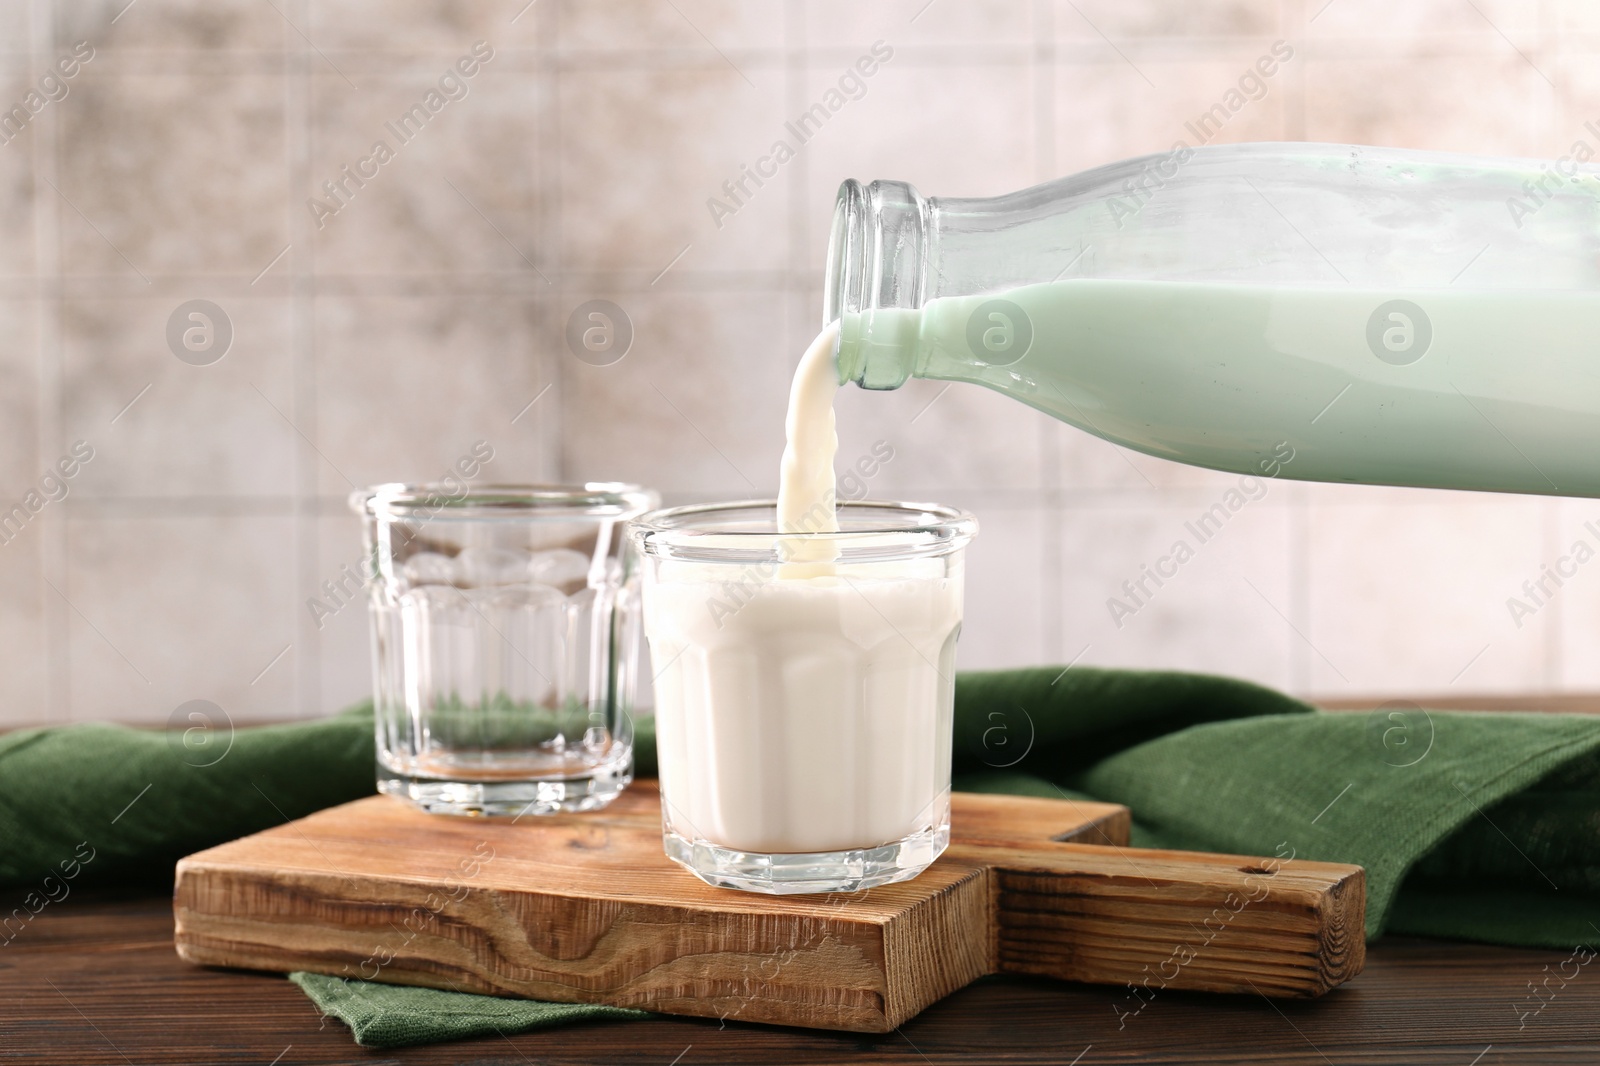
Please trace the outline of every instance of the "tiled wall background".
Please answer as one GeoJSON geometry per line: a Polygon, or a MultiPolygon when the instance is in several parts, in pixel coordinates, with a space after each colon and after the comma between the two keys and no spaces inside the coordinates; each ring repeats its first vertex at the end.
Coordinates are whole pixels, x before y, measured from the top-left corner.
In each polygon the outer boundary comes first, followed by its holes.
{"type": "MultiPolygon", "coordinates": [[[[305,602],[360,549],[342,498],[353,485],[438,475],[478,438],[493,442],[495,478],[637,478],[677,501],[774,492],[786,380],[819,319],[821,270],[834,189],[843,177],[906,179],[934,195],[990,195],[1168,145],[1277,38],[1296,55],[1219,139],[1313,139],[1554,158],[1600,113],[1600,9],[1582,0],[905,0],[633,1],[3,0],[0,4],[0,100],[10,106],[82,39],[94,58],[0,152],[0,501],[15,502],[80,438],[95,457],[0,556],[0,724],[97,718],[163,722],[182,701],[209,698],[241,720],[323,714],[366,694],[365,618],[357,605],[316,626],[305,602]],[[705,202],[879,39],[894,57],[783,171],[719,228],[705,202]],[[495,53],[469,86],[319,230],[305,203],[370,145],[479,39],[495,53]],[[637,338],[624,361],[600,368],[576,360],[561,339],[570,310],[592,297],[615,300],[633,319],[637,338]],[[226,358],[200,367],[175,359],[164,336],[171,311],[197,297],[218,303],[235,327],[226,358]]],[[[1583,572],[1518,629],[1504,602],[1600,513],[1587,502],[1276,483],[1120,630],[1104,602],[1235,480],[1122,452],[984,390],[914,382],[895,394],[845,393],[839,411],[844,462],[884,439],[896,449],[872,493],[962,503],[985,527],[972,555],[963,666],[1077,662],[1221,670],[1313,695],[1590,689],[1600,686],[1600,566],[1583,572]]]]}

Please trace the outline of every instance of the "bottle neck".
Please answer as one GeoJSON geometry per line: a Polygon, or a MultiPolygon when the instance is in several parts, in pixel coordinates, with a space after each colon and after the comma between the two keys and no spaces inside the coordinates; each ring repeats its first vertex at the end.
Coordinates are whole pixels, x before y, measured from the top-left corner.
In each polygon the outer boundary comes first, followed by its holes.
{"type": "Polygon", "coordinates": [[[839,321],[841,329],[838,357],[840,383],[852,382],[869,389],[897,389],[913,373],[918,314],[929,294],[927,277],[935,210],[909,183],[877,180],[865,186],[853,179],[845,181],[838,192],[830,237],[824,295],[824,326],[839,321]]]}

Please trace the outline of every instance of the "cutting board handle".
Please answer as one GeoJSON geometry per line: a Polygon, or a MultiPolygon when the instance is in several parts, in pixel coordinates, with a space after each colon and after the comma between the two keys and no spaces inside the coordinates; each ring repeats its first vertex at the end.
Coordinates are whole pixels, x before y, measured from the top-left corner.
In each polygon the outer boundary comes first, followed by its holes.
{"type": "Polygon", "coordinates": [[[1015,849],[1008,855],[985,849],[995,883],[995,958],[998,971],[1128,987],[1127,1002],[1119,1012],[1133,1014],[1166,989],[1259,994],[1271,997],[1315,997],[1356,975],[1364,965],[1365,876],[1360,866],[1299,860],[1286,844],[1271,858],[1064,843],[1015,849]]]}

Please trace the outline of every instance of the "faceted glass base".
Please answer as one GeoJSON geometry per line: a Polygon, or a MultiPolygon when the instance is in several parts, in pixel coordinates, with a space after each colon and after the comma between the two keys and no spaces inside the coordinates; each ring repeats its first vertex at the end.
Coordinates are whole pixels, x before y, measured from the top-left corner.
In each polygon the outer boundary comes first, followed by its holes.
{"type": "Polygon", "coordinates": [[[867,849],[797,854],[770,854],[743,852],[683,837],[669,827],[664,832],[665,854],[710,885],[759,893],[780,895],[855,891],[908,880],[923,872],[946,848],[950,839],[947,822],[887,844],[867,849]]]}
{"type": "Polygon", "coordinates": [[[599,810],[612,802],[632,779],[631,760],[625,760],[621,766],[601,767],[586,775],[552,780],[488,781],[444,780],[401,773],[378,764],[378,788],[380,792],[404,798],[431,813],[477,816],[503,816],[542,815],[599,810]]]}

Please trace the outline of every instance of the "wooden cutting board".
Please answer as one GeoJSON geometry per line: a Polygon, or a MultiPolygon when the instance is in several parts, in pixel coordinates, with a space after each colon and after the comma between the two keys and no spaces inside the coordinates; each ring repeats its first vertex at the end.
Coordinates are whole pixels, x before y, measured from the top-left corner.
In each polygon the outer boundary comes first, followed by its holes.
{"type": "Polygon", "coordinates": [[[1357,974],[1364,962],[1364,872],[1357,866],[1128,848],[1129,812],[1119,805],[958,793],[952,799],[952,846],[915,880],[848,895],[768,897],[707,886],[662,855],[656,783],[641,780],[604,812],[513,820],[432,816],[390,797],[373,796],[195,854],[178,863],[174,898],[177,952],[194,963],[275,971],[305,970],[387,982],[557,1001],[610,1003],[678,1014],[868,1032],[888,1032],[940,998],[983,975],[1000,972],[1127,986],[1129,1012],[1167,988],[1315,997],[1357,974]]]}

